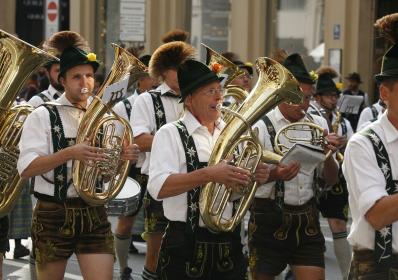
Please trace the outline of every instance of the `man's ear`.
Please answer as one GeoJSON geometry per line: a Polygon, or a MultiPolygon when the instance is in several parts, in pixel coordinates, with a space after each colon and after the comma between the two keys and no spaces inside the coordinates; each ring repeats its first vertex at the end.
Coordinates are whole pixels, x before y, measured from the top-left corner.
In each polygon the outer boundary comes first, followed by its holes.
{"type": "Polygon", "coordinates": [[[388,87],[384,85],[381,83],[379,87],[379,94],[380,98],[383,102],[387,104],[388,99],[389,95],[389,91],[388,87]]]}

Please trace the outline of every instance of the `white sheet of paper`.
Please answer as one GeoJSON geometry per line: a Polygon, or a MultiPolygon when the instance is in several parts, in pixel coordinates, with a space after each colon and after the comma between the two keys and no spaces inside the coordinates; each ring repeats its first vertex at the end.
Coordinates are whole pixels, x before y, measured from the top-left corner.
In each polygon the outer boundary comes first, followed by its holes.
{"type": "Polygon", "coordinates": [[[345,95],[341,95],[340,99],[338,100],[337,107],[338,111],[342,113],[353,114],[358,114],[360,107],[364,100],[364,97],[362,96],[345,95]]]}
{"type": "Polygon", "coordinates": [[[107,87],[102,97],[102,100],[105,104],[112,103],[114,104],[123,99],[126,97],[129,78],[128,76],[127,78],[115,83],[108,86],[107,87]]]}
{"type": "Polygon", "coordinates": [[[287,164],[293,161],[296,161],[300,163],[300,172],[309,176],[311,175],[314,170],[319,164],[325,160],[325,155],[322,148],[295,143],[283,157],[281,161],[282,164],[287,164]]]}

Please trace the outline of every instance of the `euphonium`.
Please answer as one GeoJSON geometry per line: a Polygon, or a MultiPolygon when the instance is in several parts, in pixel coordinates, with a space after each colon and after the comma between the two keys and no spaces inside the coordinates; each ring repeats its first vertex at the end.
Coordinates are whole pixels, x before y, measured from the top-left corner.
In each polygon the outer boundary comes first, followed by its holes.
{"type": "Polygon", "coordinates": [[[73,182],[76,190],[80,197],[86,201],[89,205],[103,205],[114,198],[121,190],[126,180],[129,168],[130,161],[120,159],[123,144],[132,144],[133,139],[131,127],[127,121],[120,117],[111,109],[117,100],[111,101],[106,104],[101,100],[106,88],[110,85],[127,78],[132,74],[145,71],[146,66],[130,53],[113,43],[115,54],[115,58],[110,72],[85,113],[77,132],[76,143],[81,143],[88,140],[90,145],[102,148],[101,152],[105,154],[107,158],[106,162],[99,161],[92,163],[86,163],[81,161],[75,160],[73,166],[73,182]],[[123,130],[122,135],[116,135],[117,126],[123,130]],[[106,179],[107,183],[101,183],[106,179]]]}
{"type": "Polygon", "coordinates": [[[0,217],[6,215],[12,208],[22,189],[22,180],[17,171],[17,162],[19,155],[19,150],[18,145],[24,120],[33,109],[30,105],[24,105],[12,106],[18,94],[24,85],[26,80],[38,67],[51,60],[56,60],[58,59],[37,48],[1,30],[0,31],[0,217]]]}
{"type": "MultiPolygon", "coordinates": [[[[216,72],[218,76],[223,77],[224,75],[225,79],[223,82],[224,90],[224,100],[231,98],[234,100],[229,107],[230,110],[236,111],[240,105],[246,98],[249,94],[246,90],[239,86],[229,84],[237,77],[245,73],[239,67],[217,52],[206,45],[202,43],[202,44],[206,49],[206,63],[209,68],[214,72],[216,72]]],[[[227,115],[223,117],[224,121],[227,122],[229,121],[231,116],[227,115]]]]}
{"type": "MultiPolygon", "coordinates": [[[[297,81],[291,73],[279,63],[271,59],[262,57],[257,59],[256,64],[256,69],[259,74],[259,78],[255,86],[249,95],[243,102],[237,112],[232,112],[233,116],[227,123],[214,146],[212,153],[208,162],[209,166],[217,164],[223,160],[227,160],[234,159],[233,164],[249,170],[253,175],[260,160],[269,161],[274,154],[270,152],[264,153],[255,132],[250,127],[265,114],[280,103],[285,102],[297,103],[302,102],[302,94],[297,81]],[[236,153],[238,147],[241,152],[237,156],[236,153]],[[248,130],[249,134],[245,135],[248,130]]],[[[257,182],[253,182],[248,186],[238,186],[233,188],[212,182],[202,187],[200,195],[199,205],[202,219],[208,228],[213,231],[232,231],[241,221],[249,207],[254,197],[257,187],[257,182]],[[223,217],[227,202],[237,195],[242,195],[239,202],[234,215],[229,220],[223,217]],[[240,188],[239,192],[233,191],[240,188]]],[[[277,154],[276,159],[271,159],[277,161],[281,158],[277,154]]]]}

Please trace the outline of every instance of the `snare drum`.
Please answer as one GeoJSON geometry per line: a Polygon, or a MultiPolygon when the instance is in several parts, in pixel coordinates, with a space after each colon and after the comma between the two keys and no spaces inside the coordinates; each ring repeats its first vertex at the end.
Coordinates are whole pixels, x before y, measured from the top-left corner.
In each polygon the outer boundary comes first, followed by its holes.
{"type": "Polygon", "coordinates": [[[137,210],[139,203],[141,188],[137,181],[129,177],[127,177],[125,184],[122,189],[116,197],[106,205],[108,215],[113,216],[129,216],[137,210]]]}

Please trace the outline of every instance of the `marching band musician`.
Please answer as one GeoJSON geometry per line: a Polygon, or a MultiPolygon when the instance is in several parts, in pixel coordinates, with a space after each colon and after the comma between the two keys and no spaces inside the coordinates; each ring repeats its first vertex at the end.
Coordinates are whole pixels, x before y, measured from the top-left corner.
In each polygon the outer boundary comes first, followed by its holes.
{"type": "MultiPolygon", "coordinates": [[[[135,142],[139,145],[141,151],[146,152],[145,159],[141,167],[141,174],[149,175],[149,166],[151,147],[155,132],[159,130],[161,126],[178,119],[183,110],[182,104],[178,102],[180,91],[177,79],[177,67],[184,61],[189,58],[193,58],[195,51],[193,47],[188,44],[183,42],[176,41],[161,45],[152,55],[149,65],[149,72],[152,77],[163,81],[155,90],[143,93],[136,98],[132,111],[131,120],[135,142]]],[[[143,279],[156,279],[156,269],[158,256],[162,238],[164,232],[168,222],[163,213],[162,203],[155,200],[146,192],[144,200],[145,227],[144,238],[147,243],[147,251],[143,275],[143,279]]]]}
{"type": "MultiPolygon", "coordinates": [[[[323,217],[327,218],[333,237],[334,252],[342,274],[342,279],[347,279],[351,257],[351,249],[347,239],[348,202],[348,193],[345,180],[340,169],[338,183],[332,186],[328,187],[321,191],[318,207],[323,217]]],[[[322,109],[323,117],[327,120],[330,132],[336,136],[337,146],[343,152],[348,140],[354,133],[349,120],[340,115],[336,116],[336,106],[340,95],[340,91],[331,77],[338,74],[331,68],[327,68],[317,70],[319,74],[316,86],[315,99],[317,103],[322,109]]]]}
{"type": "MultiPolygon", "coordinates": [[[[136,164],[130,168],[129,176],[135,179],[142,187],[136,211],[135,211],[127,216],[120,216],[114,233],[115,239],[115,248],[117,259],[118,259],[121,273],[121,280],[127,280],[132,279],[131,277],[132,269],[128,265],[128,259],[129,247],[131,243],[131,231],[136,217],[142,206],[147,183],[147,175],[141,174],[140,170],[145,157],[145,153],[141,153],[136,164]]],[[[113,107],[113,111],[121,117],[130,122],[132,107],[136,98],[142,93],[152,89],[153,84],[153,79],[149,76],[148,72],[140,72],[130,76],[129,82],[135,85],[135,90],[134,94],[119,102],[113,107]]],[[[144,56],[139,59],[148,67],[150,56],[144,56]]]]}
{"type": "MultiPolygon", "coordinates": [[[[215,234],[205,227],[200,217],[198,202],[199,198],[200,187],[209,182],[218,182],[226,185],[241,184],[246,185],[250,180],[250,173],[245,169],[233,166],[224,162],[211,166],[206,166],[215,143],[225,124],[220,118],[220,113],[217,107],[222,104],[223,96],[219,78],[206,65],[194,60],[188,60],[178,68],[178,80],[181,96],[185,109],[184,115],[177,121],[164,126],[156,133],[152,147],[148,186],[148,190],[153,197],[163,201],[164,214],[170,221],[163,238],[158,265],[158,274],[161,279],[244,279],[246,271],[244,263],[240,235],[240,226],[233,232],[215,234]]],[[[256,171],[255,178],[258,182],[263,183],[268,179],[269,170],[267,165],[261,163],[256,171]]],[[[225,215],[232,215],[232,203],[229,203],[225,215]]]]}
{"type": "MultiPolygon", "coordinates": [[[[331,157],[309,175],[300,172],[300,163],[293,161],[286,165],[280,164],[271,169],[269,183],[261,186],[257,190],[256,197],[251,209],[251,215],[249,225],[249,266],[254,280],[272,279],[283,271],[288,263],[297,279],[325,279],[324,262],[325,241],[320,228],[316,203],[316,188],[317,174],[321,175],[327,183],[332,184],[336,182],[338,169],[336,161],[331,157]]],[[[313,93],[313,87],[314,81],[307,71],[300,55],[296,53],[287,57],[283,64],[297,79],[304,94],[304,102],[299,105],[294,105],[283,103],[264,116],[262,120],[258,121],[255,125],[259,130],[259,140],[265,149],[272,151],[276,132],[286,125],[297,122],[310,121],[322,127],[325,134],[328,129],[325,119],[315,115],[305,116],[313,93]]],[[[329,144],[323,148],[325,153],[331,150],[335,151],[335,140],[333,136],[327,136],[329,144]]],[[[308,137],[308,132],[296,131],[297,137],[308,137]]],[[[289,143],[280,143],[291,146],[289,143]]]]}
{"type": "Polygon", "coordinates": [[[381,71],[374,77],[379,84],[380,99],[386,104],[387,110],[380,118],[352,137],[348,143],[345,153],[345,159],[343,165],[343,172],[346,179],[349,193],[349,203],[352,216],[352,225],[348,239],[354,250],[350,271],[349,279],[398,279],[398,238],[397,207],[398,197],[396,193],[398,174],[398,88],[398,12],[383,17],[377,20],[375,26],[381,30],[385,37],[393,41],[393,46],[383,55],[381,71]]]}
{"type": "MultiPolygon", "coordinates": [[[[89,49],[85,40],[77,33],[70,31],[64,33],[51,45],[61,51],[59,80],[65,90],[64,94],[53,103],[44,104],[31,113],[25,122],[19,146],[20,150],[20,156],[18,162],[18,171],[23,179],[35,176],[34,194],[38,200],[34,211],[32,225],[32,240],[36,263],[38,279],[63,279],[68,258],[75,252],[77,257],[84,279],[112,279],[114,256],[114,249],[112,231],[103,206],[92,207],[78,197],[71,178],[72,160],[89,161],[106,161],[106,156],[100,152],[99,148],[90,146],[86,143],[75,144],[76,133],[88,103],[88,99],[94,87],[94,74],[99,65],[94,53],[87,53],[89,49]]],[[[123,146],[122,158],[136,161],[139,151],[137,145],[123,146]]]]}
{"type": "MultiPolygon", "coordinates": [[[[45,72],[49,80],[49,84],[48,89],[41,92],[31,98],[27,103],[35,108],[39,106],[45,102],[56,100],[62,94],[63,88],[61,84],[58,79],[60,67],[59,61],[53,60],[44,65],[45,72]]],[[[62,31],[53,34],[43,45],[43,48],[46,52],[50,49],[56,49],[51,47],[47,45],[57,40],[57,37],[64,36],[65,32],[69,31],[62,31]]],[[[57,51],[53,55],[59,58],[60,54],[58,50],[54,50],[57,51]]]]}

